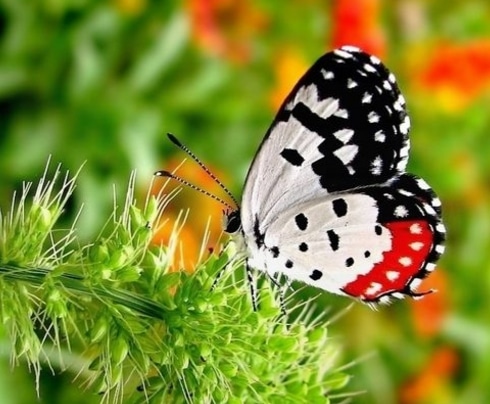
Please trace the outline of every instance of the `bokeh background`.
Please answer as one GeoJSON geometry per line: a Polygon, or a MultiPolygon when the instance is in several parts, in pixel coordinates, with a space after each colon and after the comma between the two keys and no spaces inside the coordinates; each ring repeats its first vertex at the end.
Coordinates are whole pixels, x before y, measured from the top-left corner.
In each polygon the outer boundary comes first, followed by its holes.
{"type": "MultiPolygon", "coordinates": [[[[139,194],[143,200],[154,170],[175,168],[184,158],[166,139],[165,132],[173,132],[197,154],[238,196],[250,162],[279,105],[299,76],[325,51],[344,44],[355,44],[380,57],[395,73],[406,98],[412,121],[410,170],[426,178],[441,197],[448,231],[447,251],[434,274],[423,285],[439,291],[418,302],[405,301],[374,311],[358,304],[330,326],[331,335],[344,345],[343,363],[353,362],[350,372],[353,377],[346,391],[366,392],[352,399],[357,403],[490,403],[490,140],[490,3],[486,0],[340,0],[336,1],[306,0],[194,0],[161,2],[146,0],[55,0],[35,1],[0,0],[0,207],[7,209],[14,189],[20,189],[22,181],[39,179],[48,158],[75,172],[85,162],[66,220],[73,219],[82,202],[85,206],[77,227],[82,238],[90,241],[112,210],[113,183],[118,193],[123,195],[131,170],[137,169],[139,194]]],[[[22,365],[12,372],[9,362],[8,340],[0,331],[0,403],[5,404],[87,402],[98,401],[75,387],[69,372],[58,378],[45,371],[41,379],[41,398],[36,398],[33,378],[22,365]]],[[[180,209],[191,209],[181,234],[184,249],[173,265],[193,270],[201,241],[210,217],[210,248],[215,245],[221,229],[221,206],[197,193],[184,189],[167,212],[167,218],[176,218],[180,209]]],[[[177,172],[214,193],[220,190],[189,160],[177,172]]],[[[318,300],[319,309],[337,313],[350,303],[344,298],[322,295],[318,300]]],[[[154,242],[166,242],[170,228],[165,226],[154,242]]]]}

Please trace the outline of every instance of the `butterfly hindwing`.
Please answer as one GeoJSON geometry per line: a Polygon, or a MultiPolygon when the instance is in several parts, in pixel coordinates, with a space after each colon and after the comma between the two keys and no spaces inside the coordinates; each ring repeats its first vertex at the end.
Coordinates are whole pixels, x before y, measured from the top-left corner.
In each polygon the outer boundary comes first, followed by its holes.
{"type": "Polygon", "coordinates": [[[269,272],[279,271],[292,278],[334,293],[349,295],[367,302],[387,301],[390,296],[414,295],[419,282],[434,268],[433,264],[442,251],[444,228],[437,213],[431,206],[424,182],[417,177],[406,174],[399,177],[398,181],[410,186],[411,192],[392,186],[371,186],[351,192],[328,195],[292,208],[275,221],[264,236],[263,265],[269,272]]]}
{"type": "Polygon", "coordinates": [[[378,59],[354,48],[345,47],[322,56],[302,77],[284,102],[262,143],[247,176],[241,209],[248,213],[241,219],[245,232],[252,230],[253,224],[249,217],[259,216],[260,225],[264,228],[272,222],[278,213],[295,204],[304,202],[318,196],[368,185],[382,183],[404,171],[407,161],[409,145],[408,139],[409,123],[404,101],[393,76],[378,59]]]}

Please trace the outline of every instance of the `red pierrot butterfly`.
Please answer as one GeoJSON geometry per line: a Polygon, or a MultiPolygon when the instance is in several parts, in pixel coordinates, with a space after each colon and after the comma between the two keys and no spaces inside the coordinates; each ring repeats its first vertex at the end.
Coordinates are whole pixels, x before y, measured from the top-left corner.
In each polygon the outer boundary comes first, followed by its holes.
{"type": "MultiPolygon", "coordinates": [[[[273,279],[279,272],[291,280],[300,281],[332,293],[349,296],[367,303],[386,303],[392,298],[419,297],[429,292],[416,292],[421,280],[435,269],[435,263],[444,250],[445,229],[441,217],[441,202],[424,179],[405,172],[408,157],[410,121],[406,111],[405,101],[397,86],[395,78],[378,59],[353,47],[345,46],[324,55],[307,71],[284,101],[256,154],[246,179],[240,208],[232,209],[226,214],[225,229],[237,242],[244,256],[246,268],[264,271],[273,279]]],[[[167,172],[157,172],[162,175],[177,177],[167,172]]],[[[184,148],[174,137],[173,142],[184,148]]]]}

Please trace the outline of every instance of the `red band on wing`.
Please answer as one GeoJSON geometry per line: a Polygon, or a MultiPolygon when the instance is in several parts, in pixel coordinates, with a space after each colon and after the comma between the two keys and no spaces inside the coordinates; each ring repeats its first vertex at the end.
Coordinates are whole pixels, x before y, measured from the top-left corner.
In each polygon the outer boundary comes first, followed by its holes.
{"type": "Polygon", "coordinates": [[[344,292],[352,296],[367,300],[374,300],[383,295],[403,290],[407,284],[421,269],[432,247],[434,239],[431,229],[426,221],[420,220],[402,221],[391,222],[383,225],[391,232],[392,240],[392,249],[383,254],[383,260],[375,265],[370,272],[364,275],[359,275],[354,281],[347,284],[343,289],[344,292]]]}

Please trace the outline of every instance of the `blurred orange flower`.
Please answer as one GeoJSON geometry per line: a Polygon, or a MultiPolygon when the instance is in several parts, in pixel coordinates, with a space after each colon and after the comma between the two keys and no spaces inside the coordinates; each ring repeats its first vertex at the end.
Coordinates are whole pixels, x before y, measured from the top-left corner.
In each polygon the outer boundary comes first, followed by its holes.
{"type": "Polygon", "coordinates": [[[243,62],[249,59],[252,37],[265,28],[268,20],[266,15],[246,0],[188,0],[187,5],[192,23],[193,35],[197,43],[206,50],[236,62],[243,62]]]}
{"type": "Polygon", "coordinates": [[[386,49],[386,43],[384,34],[380,26],[380,0],[338,0],[333,2],[332,19],[333,26],[331,42],[333,47],[336,48],[345,45],[355,45],[367,52],[375,55],[382,59],[385,55],[386,49]]]}
{"type": "MultiPolygon", "coordinates": [[[[193,270],[200,260],[209,254],[209,250],[216,250],[222,233],[222,224],[223,206],[216,201],[190,188],[180,185],[177,181],[171,180],[165,186],[164,191],[166,195],[176,188],[181,188],[179,194],[173,198],[165,210],[162,220],[166,221],[158,230],[153,239],[153,243],[173,247],[173,251],[169,251],[172,257],[170,267],[175,270],[183,268],[187,270],[193,270]],[[188,214],[184,224],[182,224],[182,216],[188,209],[188,214]],[[174,234],[176,228],[181,228],[176,238],[174,234]],[[209,238],[203,246],[206,235],[209,231],[209,238]]],[[[211,193],[222,196],[223,192],[219,186],[198,166],[193,162],[187,161],[178,168],[175,174],[211,193]]],[[[164,168],[171,172],[181,164],[181,160],[171,159],[164,168]]],[[[155,195],[166,182],[163,178],[156,181],[153,191],[155,195]]],[[[207,166],[219,178],[226,182],[225,176],[214,168],[207,166]]]]}
{"type": "Polygon", "coordinates": [[[410,305],[412,312],[412,316],[414,329],[417,335],[424,338],[429,338],[435,336],[440,330],[444,320],[449,311],[450,303],[448,298],[446,274],[442,268],[438,268],[435,272],[430,275],[423,283],[420,289],[427,290],[434,289],[435,293],[430,294],[419,300],[410,300],[410,305]]]}
{"type": "Polygon", "coordinates": [[[285,49],[274,58],[278,62],[273,65],[276,67],[275,74],[275,85],[270,98],[272,107],[275,111],[278,110],[284,100],[285,99],[301,76],[306,72],[308,65],[300,54],[296,51],[292,49],[285,49]]]}
{"type": "Polygon", "coordinates": [[[432,92],[445,110],[456,111],[463,109],[472,101],[490,89],[490,39],[483,39],[461,44],[441,43],[424,55],[424,63],[416,70],[416,83],[423,89],[432,92]]]}
{"type": "Polygon", "coordinates": [[[443,346],[434,352],[418,375],[404,385],[401,389],[399,402],[403,404],[411,404],[439,402],[444,402],[440,400],[436,400],[437,397],[444,393],[446,386],[450,384],[450,380],[456,373],[460,362],[458,353],[455,349],[449,346],[443,346]]]}

